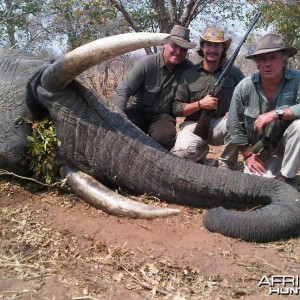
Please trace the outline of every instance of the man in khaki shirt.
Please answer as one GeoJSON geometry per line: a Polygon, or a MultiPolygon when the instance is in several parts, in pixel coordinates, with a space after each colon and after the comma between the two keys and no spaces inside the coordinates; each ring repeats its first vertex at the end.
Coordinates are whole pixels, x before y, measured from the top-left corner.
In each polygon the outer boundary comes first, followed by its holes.
{"type": "Polygon", "coordinates": [[[258,41],[256,51],[245,58],[254,60],[257,66],[258,72],[247,77],[239,83],[234,92],[229,112],[228,123],[228,127],[232,142],[238,146],[244,158],[245,165],[244,170],[245,173],[254,174],[266,177],[275,177],[280,180],[288,182],[295,177],[300,168],[300,71],[287,68],[287,59],[297,54],[297,48],[286,46],[281,35],[275,34],[266,34],[258,41]]]}
{"type": "Polygon", "coordinates": [[[114,102],[121,110],[125,112],[129,119],[160,144],[164,147],[169,150],[174,146],[176,135],[176,120],[172,112],[172,105],[180,76],[183,71],[193,65],[186,57],[188,49],[194,48],[196,44],[190,42],[189,33],[188,29],[175,24],[172,30],[168,39],[167,39],[162,52],[144,57],[135,65],[125,78],[118,86],[113,97],[114,102]],[[131,103],[128,106],[129,98],[131,103]]]}

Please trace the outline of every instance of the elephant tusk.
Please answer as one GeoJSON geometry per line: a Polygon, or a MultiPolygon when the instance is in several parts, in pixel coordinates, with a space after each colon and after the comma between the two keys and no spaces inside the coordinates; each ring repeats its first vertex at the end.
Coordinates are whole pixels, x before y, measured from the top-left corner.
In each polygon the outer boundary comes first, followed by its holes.
{"type": "Polygon", "coordinates": [[[139,49],[154,46],[162,45],[164,41],[169,35],[164,33],[152,33],[140,32],[138,33],[129,33],[112,36],[97,40],[77,48],[63,56],[47,68],[43,73],[41,80],[42,85],[47,91],[52,92],[59,91],[66,87],[75,77],[90,68],[102,62],[125,53],[139,49]]]}
{"type": "Polygon", "coordinates": [[[152,219],[160,217],[166,217],[179,214],[180,209],[162,208],[148,205],[134,201],[112,191],[89,175],[73,168],[68,166],[64,166],[60,168],[60,173],[62,177],[66,177],[67,185],[79,196],[89,204],[110,214],[129,218],[152,219]]]}

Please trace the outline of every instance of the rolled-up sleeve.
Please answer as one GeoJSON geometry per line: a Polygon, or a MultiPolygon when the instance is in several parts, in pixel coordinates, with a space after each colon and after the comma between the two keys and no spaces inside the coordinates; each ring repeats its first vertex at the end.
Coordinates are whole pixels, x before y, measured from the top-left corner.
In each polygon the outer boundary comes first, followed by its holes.
{"type": "Polygon", "coordinates": [[[300,119],[300,83],[298,83],[298,90],[296,98],[296,104],[292,106],[289,107],[293,113],[295,115],[296,119],[300,119]]]}
{"type": "Polygon", "coordinates": [[[293,113],[295,115],[296,119],[300,119],[300,104],[296,104],[298,105],[294,105],[289,107],[293,113]]]}
{"type": "Polygon", "coordinates": [[[289,106],[290,110],[292,111],[295,116],[296,119],[300,119],[300,71],[298,70],[293,70],[289,69],[287,70],[286,71],[286,77],[287,77],[289,82],[290,82],[291,87],[290,89],[295,91],[294,104],[289,106]]]}
{"type": "Polygon", "coordinates": [[[183,75],[180,79],[176,92],[175,97],[172,108],[174,117],[175,116],[179,116],[177,117],[183,116],[183,112],[184,108],[189,101],[189,96],[188,85],[183,75]]]}
{"type": "Polygon", "coordinates": [[[245,145],[249,143],[247,135],[244,126],[244,108],[242,98],[243,97],[244,83],[246,81],[242,80],[236,87],[234,91],[229,110],[228,118],[227,123],[228,130],[231,138],[231,142],[234,144],[241,145],[245,145]]]}

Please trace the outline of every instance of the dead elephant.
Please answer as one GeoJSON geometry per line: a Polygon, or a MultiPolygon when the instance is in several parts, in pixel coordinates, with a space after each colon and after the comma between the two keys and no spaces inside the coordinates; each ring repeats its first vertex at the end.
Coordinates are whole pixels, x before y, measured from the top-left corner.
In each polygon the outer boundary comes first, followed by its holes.
{"type": "Polygon", "coordinates": [[[300,195],[295,189],[288,185],[277,181],[196,164],[177,157],[165,150],[135,126],[108,101],[104,99],[88,86],[80,75],[85,70],[110,58],[138,48],[161,44],[165,34],[134,33],[105,38],[77,48],[56,61],[44,60],[17,50],[0,50],[0,107],[1,111],[0,152],[0,167],[21,174],[28,168],[21,163],[26,155],[26,136],[31,133],[31,127],[27,124],[18,125],[14,122],[19,116],[36,119],[49,115],[53,120],[61,143],[57,155],[57,164],[63,174],[68,174],[68,184],[79,195],[89,203],[113,214],[136,218],[150,218],[178,213],[178,210],[151,207],[131,201],[111,192],[103,191],[100,182],[108,182],[112,185],[122,187],[137,193],[153,195],[165,201],[178,204],[210,208],[204,217],[204,224],[208,230],[248,241],[265,242],[298,236],[300,232],[300,195]]]}

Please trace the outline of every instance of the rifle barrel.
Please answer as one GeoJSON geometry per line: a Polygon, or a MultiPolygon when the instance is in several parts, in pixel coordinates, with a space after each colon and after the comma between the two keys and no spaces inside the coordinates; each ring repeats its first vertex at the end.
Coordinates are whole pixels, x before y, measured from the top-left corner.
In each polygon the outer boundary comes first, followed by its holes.
{"type": "Polygon", "coordinates": [[[239,44],[235,50],[233,54],[225,66],[222,72],[219,77],[215,83],[215,86],[218,86],[223,78],[228,74],[242,46],[246,40],[249,34],[252,30],[259,18],[261,14],[261,12],[258,12],[255,16],[255,17],[247,31],[243,37],[239,44]]]}

